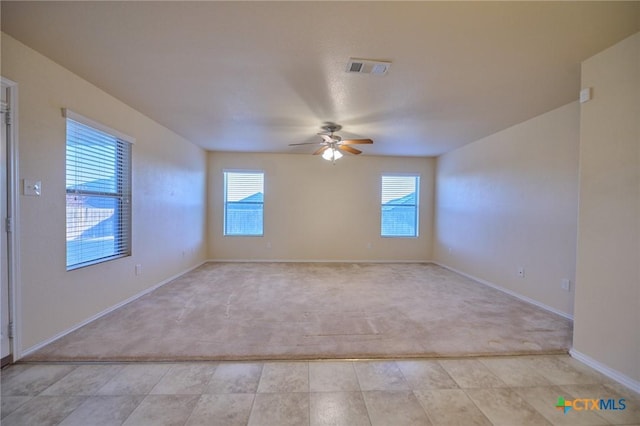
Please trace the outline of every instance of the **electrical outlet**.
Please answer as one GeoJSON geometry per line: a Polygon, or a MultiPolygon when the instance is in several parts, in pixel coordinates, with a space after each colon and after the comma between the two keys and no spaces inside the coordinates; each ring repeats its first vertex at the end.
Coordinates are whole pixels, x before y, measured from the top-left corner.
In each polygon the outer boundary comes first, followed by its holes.
{"type": "Polygon", "coordinates": [[[561,289],[566,291],[570,291],[570,280],[568,279],[562,279],[561,284],[561,289]]]}
{"type": "Polygon", "coordinates": [[[137,275],[141,275],[142,273],[142,265],[140,264],[136,264],[135,267],[135,274],[137,275]]]}
{"type": "Polygon", "coordinates": [[[579,95],[579,99],[580,103],[584,103],[590,101],[592,97],[592,91],[591,87],[588,87],[581,90],[580,89],[579,95]]]}
{"type": "Polygon", "coordinates": [[[519,267],[518,270],[518,277],[523,278],[525,277],[525,271],[524,267],[519,267]]]}

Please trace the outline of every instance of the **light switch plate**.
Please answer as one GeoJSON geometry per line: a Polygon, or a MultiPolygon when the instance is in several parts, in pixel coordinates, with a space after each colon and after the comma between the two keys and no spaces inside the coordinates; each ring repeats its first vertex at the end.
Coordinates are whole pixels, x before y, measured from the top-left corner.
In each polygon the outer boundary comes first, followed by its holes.
{"type": "Polygon", "coordinates": [[[23,195],[28,196],[41,196],[41,188],[42,186],[41,181],[37,181],[30,179],[23,179],[23,195]]]}

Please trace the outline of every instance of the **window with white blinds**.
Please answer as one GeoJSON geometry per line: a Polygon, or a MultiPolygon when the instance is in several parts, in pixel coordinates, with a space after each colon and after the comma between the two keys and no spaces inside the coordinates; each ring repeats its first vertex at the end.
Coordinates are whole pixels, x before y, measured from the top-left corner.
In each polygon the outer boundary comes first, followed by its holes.
{"type": "Polygon", "coordinates": [[[106,127],[99,125],[100,129],[88,124],[93,122],[66,110],[66,266],[68,270],[131,255],[131,142],[114,131],[110,132],[106,127]]]}
{"type": "Polygon", "coordinates": [[[224,236],[263,236],[264,204],[264,173],[252,171],[224,171],[224,236]]]}
{"type": "Polygon", "coordinates": [[[418,210],[419,176],[415,175],[383,175],[381,182],[381,237],[418,237],[418,210]]]}

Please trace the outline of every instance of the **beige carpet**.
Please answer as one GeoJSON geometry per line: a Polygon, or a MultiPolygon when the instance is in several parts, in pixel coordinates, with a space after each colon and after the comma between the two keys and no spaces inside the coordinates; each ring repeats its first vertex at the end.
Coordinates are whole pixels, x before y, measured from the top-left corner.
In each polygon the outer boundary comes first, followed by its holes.
{"type": "Polygon", "coordinates": [[[551,353],[562,353],[570,349],[572,322],[432,264],[209,263],[56,341],[28,357],[25,361],[106,360],[207,360],[413,357],[551,353]]]}

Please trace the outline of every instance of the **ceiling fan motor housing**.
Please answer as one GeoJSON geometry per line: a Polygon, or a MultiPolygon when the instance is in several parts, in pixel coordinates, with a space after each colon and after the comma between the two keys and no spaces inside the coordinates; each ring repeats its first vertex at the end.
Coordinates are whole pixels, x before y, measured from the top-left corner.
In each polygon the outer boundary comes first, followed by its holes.
{"type": "Polygon", "coordinates": [[[342,127],[343,126],[333,123],[328,122],[326,123],[321,128],[326,131],[325,132],[329,133],[333,133],[340,130],[342,127]]]}

